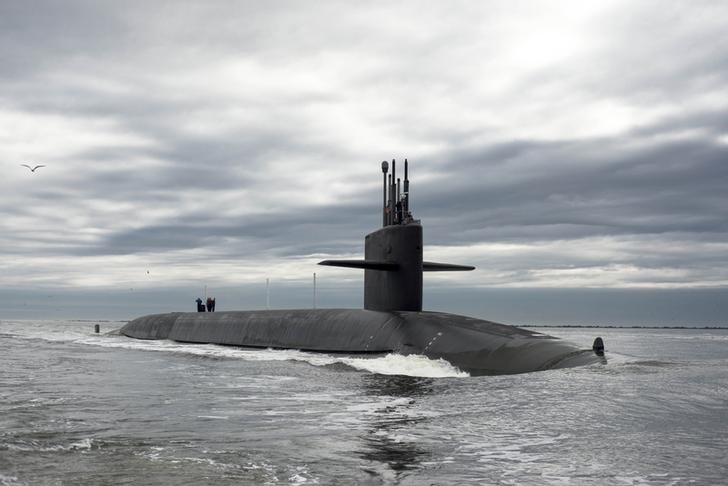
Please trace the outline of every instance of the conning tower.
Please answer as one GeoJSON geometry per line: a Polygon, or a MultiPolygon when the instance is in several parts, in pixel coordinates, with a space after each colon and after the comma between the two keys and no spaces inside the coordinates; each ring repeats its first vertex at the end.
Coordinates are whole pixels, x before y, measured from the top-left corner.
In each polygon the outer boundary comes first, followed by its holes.
{"type": "Polygon", "coordinates": [[[387,161],[382,162],[383,184],[383,207],[382,211],[383,227],[365,236],[365,260],[326,260],[318,263],[323,265],[365,269],[364,300],[364,308],[368,310],[383,311],[422,311],[423,271],[469,271],[476,267],[423,261],[423,235],[420,221],[414,219],[409,207],[409,195],[408,162],[405,158],[404,167],[404,182],[396,177],[396,161],[392,160],[392,172],[389,174],[389,165],[387,161]]]}

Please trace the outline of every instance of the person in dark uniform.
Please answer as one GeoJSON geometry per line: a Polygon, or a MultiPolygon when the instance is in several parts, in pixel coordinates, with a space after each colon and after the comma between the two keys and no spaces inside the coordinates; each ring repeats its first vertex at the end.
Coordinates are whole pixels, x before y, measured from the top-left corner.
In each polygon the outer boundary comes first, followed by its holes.
{"type": "Polygon", "coordinates": [[[212,312],[215,312],[215,297],[213,297],[212,300],[212,312]]]}
{"type": "Polygon", "coordinates": [[[211,312],[212,310],[212,298],[210,297],[208,297],[206,302],[207,312],[211,312]]]}
{"type": "Polygon", "coordinates": [[[197,306],[197,312],[204,312],[205,310],[202,299],[198,297],[196,300],[197,306]]]}

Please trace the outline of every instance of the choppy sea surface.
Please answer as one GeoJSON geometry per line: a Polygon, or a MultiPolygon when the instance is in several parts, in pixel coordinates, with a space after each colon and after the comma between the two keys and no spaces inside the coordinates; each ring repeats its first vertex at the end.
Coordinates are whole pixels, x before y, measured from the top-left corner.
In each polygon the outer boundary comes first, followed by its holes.
{"type": "Polygon", "coordinates": [[[94,321],[0,321],[0,485],[90,484],[603,484],[607,485],[728,484],[728,330],[551,328],[538,330],[589,347],[597,334],[605,339],[608,364],[518,375],[471,377],[444,362],[417,356],[350,357],[275,350],[251,350],[210,345],[187,345],[164,341],[140,341],[102,333],[121,327],[122,322],[101,322],[102,334],[93,334],[94,321]]]}

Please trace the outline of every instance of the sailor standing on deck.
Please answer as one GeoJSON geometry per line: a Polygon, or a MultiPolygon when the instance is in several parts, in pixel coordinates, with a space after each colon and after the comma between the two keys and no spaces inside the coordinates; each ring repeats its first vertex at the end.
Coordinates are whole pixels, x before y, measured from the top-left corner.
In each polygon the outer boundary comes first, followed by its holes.
{"type": "Polygon", "coordinates": [[[196,300],[197,306],[197,312],[204,312],[205,310],[202,299],[198,297],[196,300]]]}
{"type": "Polygon", "coordinates": [[[211,312],[212,310],[212,298],[210,297],[208,297],[206,302],[207,312],[211,312]]]}

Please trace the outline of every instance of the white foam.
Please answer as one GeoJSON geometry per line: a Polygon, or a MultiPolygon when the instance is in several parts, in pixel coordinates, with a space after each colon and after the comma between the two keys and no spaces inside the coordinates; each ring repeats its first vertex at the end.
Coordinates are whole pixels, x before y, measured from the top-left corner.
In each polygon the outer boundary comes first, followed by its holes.
{"type": "Polygon", "coordinates": [[[2,486],[8,485],[17,484],[18,480],[17,476],[7,476],[0,473],[0,485],[4,485],[2,486]]]}
{"type": "Polygon", "coordinates": [[[343,364],[352,368],[377,374],[438,378],[445,377],[469,377],[468,373],[461,371],[443,359],[434,360],[422,355],[403,355],[391,353],[384,356],[372,357],[342,356],[293,350],[249,349],[227,346],[195,344],[182,344],[164,340],[154,341],[133,340],[122,336],[106,336],[102,337],[85,337],[75,342],[91,345],[152,351],[175,352],[203,356],[251,361],[298,361],[321,367],[337,364],[343,364]]]}
{"type": "Polygon", "coordinates": [[[67,448],[70,450],[87,450],[92,448],[93,444],[93,439],[89,438],[85,438],[81,440],[73,443],[67,448]]]}
{"type": "Polygon", "coordinates": [[[447,377],[465,377],[470,376],[442,359],[434,360],[422,355],[410,355],[406,356],[392,353],[385,356],[345,356],[290,350],[255,349],[205,344],[185,344],[164,340],[138,340],[119,335],[99,335],[80,331],[75,323],[60,322],[55,325],[48,323],[18,323],[12,331],[22,331],[22,337],[50,341],[61,341],[102,347],[179,353],[216,358],[235,359],[250,361],[301,361],[319,367],[342,364],[357,370],[378,374],[436,378],[447,377]]]}
{"type": "Polygon", "coordinates": [[[94,444],[94,440],[91,438],[85,438],[67,445],[60,444],[43,446],[33,442],[29,444],[6,444],[6,447],[11,450],[26,452],[46,452],[67,451],[90,450],[94,444]]]}
{"type": "Polygon", "coordinates": [[[434,360],[422,355],[403,355],[391,353],[383,357],[377,358],[341,358],[342,362],[354,368],[367,371],[378,374],[393,375],[405,375],[409,376],[438,378],[443,377],[468,377],[469,374],[458,369],[444,359],[440,359],[434,360]]]}
{"type": "Polygon", "coordinates": [[[319,484],[319,480],[315,477],[311,477],[310,478],[311,474],[306,466],[296,466],[296,472],[288,478],[289,484],[319,484]]]}

